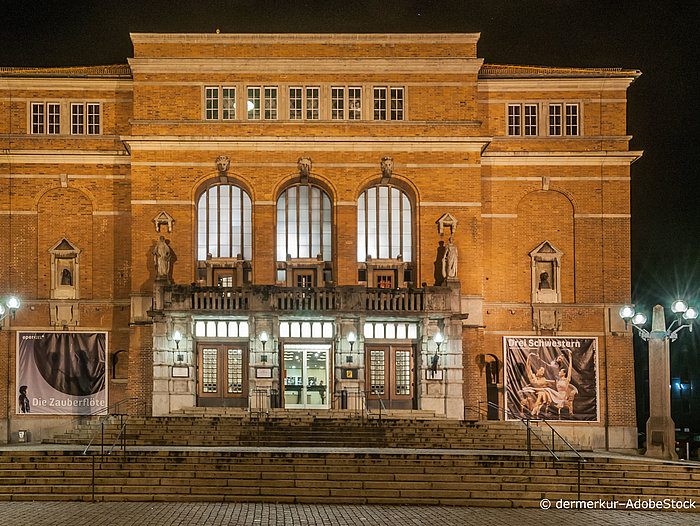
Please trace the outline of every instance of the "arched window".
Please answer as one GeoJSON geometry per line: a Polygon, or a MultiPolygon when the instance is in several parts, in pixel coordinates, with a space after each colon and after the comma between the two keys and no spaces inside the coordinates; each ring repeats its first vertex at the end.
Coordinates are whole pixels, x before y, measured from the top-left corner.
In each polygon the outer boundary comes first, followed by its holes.
{"type": "Polygon", "coordinates": [[[391,185],[378,185],[367,189],[358,197],[358,249],[357,256],[359,262],[365,262],[369,256],[373,259],[395,259],[401,254],[403,262],[410,262],[412,258],[412,210],[409,198],[402,190],[391,185]]]}
{"type": "Polygon", "coordinates": [[[204,262],[207,258],[207,254],[211,254],[212,258],[235,258],[240,254],[248,261],[252,259],[252,224],[251,199],[247,192],[237,186],[223,183],[210,186],[203,192],[198,201],[197,214],[197,259],[204,262]]]}
{"type": "Polygon", "coordinates": [[[323,261],[332,261],[331,241],[332,237],[331,202],[327,193],[320,188],[309,184],[297,184],[286,189],[279,197],[277,201],[277,261],[285,261],[288,255],[292,258],[316,258],[320,253],[323,261]]]}

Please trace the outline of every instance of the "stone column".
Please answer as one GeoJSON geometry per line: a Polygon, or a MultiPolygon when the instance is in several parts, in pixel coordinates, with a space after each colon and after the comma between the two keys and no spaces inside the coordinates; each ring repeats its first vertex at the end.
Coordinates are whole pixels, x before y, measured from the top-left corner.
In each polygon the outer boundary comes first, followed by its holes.
{"type": "Polygon", "coordinates": [[[675,426],[671,416],[670,390],[669,386],[670,378],[670,345],[665,323],[664,310],[661,305],[656,305],[653,310],[652,323],[652,329],[648,343],[649,363],[649,382],[650,416],[646,425],[646,433],[647,447],[646,456],[664,459],[678,459],[675,449],[675,426]]]}

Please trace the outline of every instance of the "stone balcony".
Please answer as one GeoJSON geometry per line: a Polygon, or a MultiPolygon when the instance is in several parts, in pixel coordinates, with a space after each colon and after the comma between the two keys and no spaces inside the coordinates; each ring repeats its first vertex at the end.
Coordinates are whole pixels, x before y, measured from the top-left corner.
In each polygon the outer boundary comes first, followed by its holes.
{"type": "Polygon", "coordinates": [[[340,314],[412,316],[431,314],[455,314],[460,312],[459,288],[445,287],[434,287],[394,289],[367,288],[360,286],[347,286],[312,288],[302,288],[259,285],[237,288],[205,287],[190,285],[168,285],[163,288],[163,311],[174,312],[184,312],[231,315],[277,312],[282,313],[315,313],[340,314]]]}

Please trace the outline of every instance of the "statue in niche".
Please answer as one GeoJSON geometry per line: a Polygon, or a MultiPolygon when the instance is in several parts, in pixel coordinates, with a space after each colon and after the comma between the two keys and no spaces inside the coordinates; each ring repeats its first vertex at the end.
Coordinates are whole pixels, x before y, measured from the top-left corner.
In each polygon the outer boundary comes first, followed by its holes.
{"type": "Polygon", "coordinates": [[[170,266],[170,262],[172,255],[172,251],[164,239],[164,236],[160,236],[159,240],[156,244],[152,252],[153,252],[156,271],[156,279],[167,279],[169,274],[170,266]]]}
{"type": "Polygon", "coordinates": [[[551,284],[549,280],[549,273],[545,271],[540,274],[539,278],[540,280],[538,286],[538,290],[551,290],[552,288],[551,284]]]}
{"type": "Polygon", "coordinates": [[[443,267],[442,272],[444,280],[445,279],[457,278],[458,252],[457,247],[452,236],[450,237],[448,243],[445,248],[443,259],[443,267]]]}
{"type": "Polygon", "coordinates": [[[72,286],[72,275],[70,270],[66,268],[65,267],[62,271],[61,276],[61,285],[64,286],[72,286]]]}

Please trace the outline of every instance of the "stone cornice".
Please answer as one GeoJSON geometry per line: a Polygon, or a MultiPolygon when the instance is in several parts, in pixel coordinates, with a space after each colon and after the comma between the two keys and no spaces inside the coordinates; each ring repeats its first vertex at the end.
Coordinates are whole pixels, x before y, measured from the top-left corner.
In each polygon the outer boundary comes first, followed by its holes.
{"type": "Polygon", "coordinates": [[[406,33],[274,33],[266,34],[248,33],[130,33],[130,38],[134,44],[162,43],[174,43],[233,44],[384,44],[409,43],[436,44],[442,43],[457,44],[476,44],[480,37],[480,33],[422,33],[418,34],[406,33]]]}
{"type": "Polygon", "coordinates": [[[492,92],[537,91],[625,91],[637,77],[629,76],[630,77],[602,78],[574,78],[570,79],[554,78],[536,78],[478,79],[477,90],[481,92],[492,92]]]}
{"type": "Polygon", "coordinates": [[[414,150],[427,151],[466,151],[481,152],[491,139],[486,137],[371,137],[367,136],[351,137],[281,137],[271,136],[267,137],[231,136],[226,137],[148,136],[123,136],[122,140],[130,151],[239,151],[262,150],[301,151],[332,151],[337,150],[362,151],[410,151],[414,150]]]}
{"type": "Polygon", "coordinates": [[[310,77],[321,74],[372,74],[377,75],[400,74],[444,74],[477,75],[483,62],[481,58],[329,58],[322,57],[314,58],[274,58],[130,58],[129,63],[135,75],[148,73],[225,74],[237,75],[246,74],[305,74],[310,77]]]}
{"type": "Polygon", "coordinates": [[[551,152],[544,151],[534,152],[524,151],[490,152],[482,153],[481,164],[486,166],[517,165],[630,165],[643,155],[643,151],[573,151],[551,152]]]}
{"type": "Polygon", "coordinates": [[[12,153],[0,153],[0,163],[31,164],[130,164],[130,157],[125,151],[99,151],[89,152],[77,150],[13,150],[12,153]]]}
{"type": "Polygon", "coordinates": [[[57,91],[68,90],[113,91],[133,91],[133,83],[131,79],[116,80],[88,78],[53,78],[29,77],[27,78],[0,78],[0,89],[19,89],[57,91]]]}

